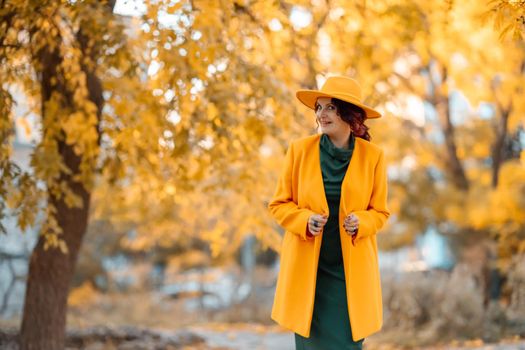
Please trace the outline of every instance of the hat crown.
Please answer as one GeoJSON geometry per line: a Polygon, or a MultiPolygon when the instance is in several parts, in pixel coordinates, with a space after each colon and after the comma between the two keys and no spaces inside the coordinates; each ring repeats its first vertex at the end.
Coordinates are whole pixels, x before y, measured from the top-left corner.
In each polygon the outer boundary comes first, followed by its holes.
{"type": "Polygon", "coordinates": [[[315,111],[317,98],[326,97],[336,98],[361,108],[365,111],[367,118],[377,118],[381,117],[381,113],[374,109],[368,106],[362,102],[362,90],[360,84],[355,80],[346,76],[336,75],[327,78],[320,90],[305,90],[301,89],[296,91],[296,97],[306,106],[315,111]]]}
{"type": "Polygon", "coordinates": [[[319,91],[329,94],[337,94],[346,95],[358,101],[361,101],[362,94],[360,86],[357,81],[351,78],[342,76],[332,76],[327,78],[327,79],[319,91]]]}

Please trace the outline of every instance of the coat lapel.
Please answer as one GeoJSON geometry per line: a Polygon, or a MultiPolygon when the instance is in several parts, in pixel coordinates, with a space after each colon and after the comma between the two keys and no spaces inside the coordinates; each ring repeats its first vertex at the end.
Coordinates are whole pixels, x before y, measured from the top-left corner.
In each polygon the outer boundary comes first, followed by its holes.
{"type": "Polygon", "coordinates": [[[319,200],[321,201],[322,210],[323,210],[322,214],[329,213],[329,207],[327,202],[322,173],[320,157],[320,142],[321,134],[318,134],[316,140],[314,143],[313,157],[314,161],[314,169],[312,173],[313,175],[313,184],[314,188],[320,189],[320,196],[319,200]]]}

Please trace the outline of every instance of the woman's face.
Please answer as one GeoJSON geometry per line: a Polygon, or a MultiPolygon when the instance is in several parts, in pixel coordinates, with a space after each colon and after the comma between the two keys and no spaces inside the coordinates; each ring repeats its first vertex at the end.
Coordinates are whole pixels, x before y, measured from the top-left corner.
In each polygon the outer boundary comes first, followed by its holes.
{"type": "Polygon", "coordinates": [[[340,116],[337,114],[337,110],[336,106],[332,103],[330,97],[319,97],[316,102],[315,109],[316,117],[319,123],[322,132],[331,135],[336,135],[350,132],[350,125],[342,120],[340,116]]]}

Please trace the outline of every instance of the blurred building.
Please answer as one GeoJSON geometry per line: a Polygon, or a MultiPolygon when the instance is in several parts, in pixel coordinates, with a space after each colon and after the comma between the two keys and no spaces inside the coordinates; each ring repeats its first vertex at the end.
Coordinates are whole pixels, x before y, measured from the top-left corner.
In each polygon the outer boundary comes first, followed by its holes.
{"type": "MultiPolygon", "coordinates": [[[[0,318],[7,318],[13,317],[22,309],[24,297],[29,256],[36,242],[39,227],[33,227],[22,232],[17,224],[17,219],[7,208],[6,212],[7,216],[1,221],[7,231],[6,235],[0,234],[0,318]]],[[[34,142],[38,140],[38,132],[35,126],[37,116],[30,112],[27,100],[20,89],[15,85],[9,89],[17,103],[14,105],[15,125],[12,160],[24,171],[31,171],[29,164],[34,142]]],[[[37,221],[42,219],[38,216],[37,221]]]]}

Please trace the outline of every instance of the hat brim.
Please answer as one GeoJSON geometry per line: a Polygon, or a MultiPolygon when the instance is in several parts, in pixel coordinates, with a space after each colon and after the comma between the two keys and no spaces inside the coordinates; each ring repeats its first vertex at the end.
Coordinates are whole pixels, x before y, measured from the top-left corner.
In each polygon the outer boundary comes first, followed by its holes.
{"type": "Polygon", "coordinates": [[[331,94],[327,94],[322,92],[318,90],[297,90],[296,96],[303,104],[312,109],[315,110],[315,103],[318,97],[333,97],[355,105],[362,108],[365,111],[367,119],[378,118],[382,116],[381,113],[370,107],[345,95],[331,94]]]}

